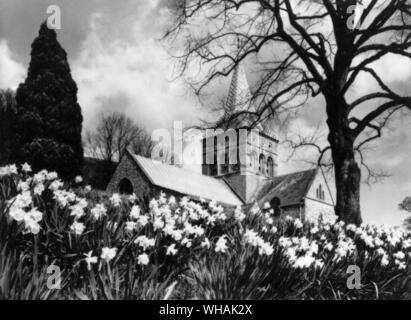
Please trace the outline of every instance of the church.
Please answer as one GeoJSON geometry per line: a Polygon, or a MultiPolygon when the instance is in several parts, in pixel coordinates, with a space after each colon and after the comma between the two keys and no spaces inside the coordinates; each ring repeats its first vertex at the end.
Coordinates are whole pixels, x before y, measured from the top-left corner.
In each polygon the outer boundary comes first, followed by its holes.
{"type": "MultiPolygon", "coordinates": [[[[179,196],[186,196],[194,200],[215,201],[226,207],[234,207],[241,206],[247,210],[257,206],[262,209],[267,203],[274,209],[274,215],[279,217],[286,216],[298,217],[302,220],[317,220],[320,216],[324,219],[334,219],[334,202],[330,179],[325,176],[321,168],[317,168],[283,175],[278,170],[278,142],[271,128],[273,123],[263,123],[258,125],[256,130],[250,130],[247,116],[230,124],[230,128],[223,127],[220,133],[202,139],[202,158],[201,173],[180,166],[172,165],[126,152],[120,160],[107,188],[108,193],[135,194],[141,199],[149,199],[160,191],[179,196]]],[[[234,69],[227,99],[227,109],[237,109],[248,108],[250,91],[244,69],[240,66],[234,69]]]]}

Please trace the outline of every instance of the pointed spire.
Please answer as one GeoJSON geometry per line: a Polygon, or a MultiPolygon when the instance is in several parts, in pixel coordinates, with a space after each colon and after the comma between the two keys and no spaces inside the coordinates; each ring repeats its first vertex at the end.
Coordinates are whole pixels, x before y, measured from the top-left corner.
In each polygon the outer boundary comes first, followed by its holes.
{"type": "Polygon", "coordinates": [[[244,68],[239,64],[234,68],[228,95],[227,97],[226,106],[228,110],[234,110],[239,111],[248,109],[250,105],[251,93],[249,86],[244,68]]]}
{"type": "MultiPolygon", "coordinates": [[[[256,112],[255,105],[251,101],[252,96],[245,70],[240,63],[234,68],[233,72],[226,103],[226,117],[234,113],[245,110],[256,112]]],[[[253,122],[253,116],[247,115],[241,115],[232,123],[224,123],[225,119],[222,119],[223,127],[249,127],[253,122]]],[[[259,123],[253,128],[259,130],[269,136],[275,138],[276,135],[273,129],[275,126],[274,121],[267,119],[263,123],[259,123]]]]}

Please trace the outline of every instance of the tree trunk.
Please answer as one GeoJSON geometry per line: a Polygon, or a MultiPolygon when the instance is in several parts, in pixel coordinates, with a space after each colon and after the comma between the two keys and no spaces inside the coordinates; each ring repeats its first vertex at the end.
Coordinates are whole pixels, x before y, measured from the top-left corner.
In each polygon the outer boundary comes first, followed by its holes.
{"type": "Polygon", "coordinates": [[[335,169],[336,193],[336,206],[335,211],[340,220],[358,225],[362,223],[360,204],[360,191],[361,171],[354,158],[353,151],[351,156],[348,152],[344,157],[338,156],[333,156],[335,169]]]}
{"type": "Polygon", "coordinates": [[[355,138],[350,129],[348,123],[348,118],[346,114],[336,112],[336,109],[343,110],[346,108],[338,108],[335,98],[331,105],[328,105],[328,110],[333,110],[331,117],[329,113],[328,125],[330,130],[329,139],[331,147],[335,173],[336,193],[336,203],[335,212],[339,219],[347,223],[352,223],[358,225],[362,223],[360,204],[360,196],[361,170],[355,159],[354,146],[354,142],[355,138]]]}

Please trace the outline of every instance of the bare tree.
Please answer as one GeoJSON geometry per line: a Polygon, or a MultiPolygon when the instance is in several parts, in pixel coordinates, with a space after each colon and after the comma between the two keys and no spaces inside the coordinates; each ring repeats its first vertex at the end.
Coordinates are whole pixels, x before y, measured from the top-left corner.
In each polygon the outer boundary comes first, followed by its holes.
{"type": "Polygon", "coordinates": [[[172,43],[180,45],[180,50],[172,53],[179,61],[180,75],[193,74],[194,66],[200,75],[188,79],[197,94],[201,94],[212,81],[229,75],[239,63],[247,59],[257,60],[260,77],[253,91],[252,98],[256,109],[239,110],[232,118],[247,115],[258,123],[265,117],[302,106],[309,97],[322,96],[325,102],[328,130],[328,146],[319,149],[320,163],[325,153],[330,152],[334,167],[337,192],[336,214],[345,221],[358,224],[362,222],[360,207],[361,160],[356,162],[356,153],[363,159],[361,152],[366,144],[380,137],[383,128],[396,111],[411,106],[411,97],[402,95],[384,81],[384,75],[377,72],[372,64],[387,55],[395,55],[411,59],[410,18],[410,0],[226,0],[187,0],[177,2],[175,6],[175,21],[164,37],[172,43]],[[380,89],[358,96],[354,89],[360,75],[364,75],[380,89]],[[356,112],[364,106],[372,107],[368,113],[356,112]]]}
{"type": "Polygon", "coordinates": [[[110,163],[121,158],[127,148],[130,148],[133,152],[145,156],[149,156],[153,145],[150,137],[146,132],[146,131],[134,124],[132,120],[122,113],[114,112],[102,116],[99,124],[95,132],[87,132],[86,142],[91,153],[95,157],[110,163]]]}
{"type": "MultiPolygon", "coordinates": [[[[399,209],[405,211],[409,213],[411,213],[411,197],[406,197],[399,205],[399,209]]],[[[406,219],[404,224],[410,231],[411,229],[411,217],[410,217],[406,219]]]]}

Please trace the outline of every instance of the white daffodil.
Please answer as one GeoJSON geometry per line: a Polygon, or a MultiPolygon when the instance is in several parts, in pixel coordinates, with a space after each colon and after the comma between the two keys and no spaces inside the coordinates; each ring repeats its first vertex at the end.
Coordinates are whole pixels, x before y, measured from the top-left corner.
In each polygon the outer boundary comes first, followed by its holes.
{"type": "Polygon", "coordinates": [[[71,224],[70,229],[74,234],[79,235],[83,234],[83,233],[85,229],[85,225],[82,223],[75,221],[74,221],[72,225],[71,224]]]}
{"type": "Polygon", "coordinates": [[[17,186],[17,190],[20,191],[28,191],[30,187],[28,182],[24,181],[20,181],[17,186]]]}
{"type": "Polygon", "coordinates": [[[205,248],[209,249],[211,246],[210,242],[208,238],[205,238],[201,243],[201,247],[204,248],[205,248]]]}
{"type": "Polygon", "coordinates": [[[46,179],[50,181],[55,180],[58,178],[58,174],[55,172],[50,172],[46,173],[46,179]]]}
{"type": "Polygon", "coordinates": [[[106,215],[107,211],[107,210],[104,205],[105,204],[97,204],[92,210],[91,208],[91,213],[92,217],[96,220],[99,220],[106,215]]]}
{"type": "Polygon", "coordinates": [[[110,200],[111,204],[115,207],[119,207],[122,201],[120,195],[116,193],[115,193],[111,196],[110,200]]]}
{"type": "Polygon", "coordinates": [[[45,189],[44,184],[40,183],[36,184],[36,185],[33,190],[34,194],[37,195],[41,196],[45,189]]]}
{"type": "Polygon", "coordinates": [[[405,258],[405,254],[401,251],[396,252],[398,253],[393,254],[393,257],[396,259],[401,260],[405,258]]]}
{"type": "Polygon", "coordinates": [[[79,219],[85,215],[85,214],[84,210],[82,206],[75,205],[75,206],[70,207],[71,212],[70,214],[71,216],[75,216],[75,219],[79,219]]]}
{"type": "Polygon", "coordinates": [[[24,163],[22,166],[22,171],[28,173],[32,171],[32,170],[31,166],[27,163],[24,163]]]}
{"type": "Polygon", "coordinates": [[[105,247],[103,248],[102,249],[102,253],[100,257],[107,262],[109,262],[113,259],[114,259],[117,253],[117,248],[113,248],[105,247]]]}
{"type": "Polygon", "coordinates": [[[154,238],[150,239],[143,235],[138,237],[137,238],[137,239],[133,242],[137,244],[145,250],[150,247],[154,247],[155,245],[155,240],[154,238]]]}
{"type": "Polygon", "coordinates": [[[226,235],[223,235],[217,240],[215,248],[215,252],[220,252],[225,253],[228,248],[227,245],[226,235]]]}
{"type": "Polygon", "coordinates": [[[176,245],[174,244],[170,244],[172,245],[168,246],[166,254],[169,255],[173,255],[171,256],[177,255],[175,254],[179,251],[175,248],[176,245]]]}
{"type": "Polygon", "coordinates": [[[147,265],[149,262],[149,258],[147,254],[146,253],[142,253],[144,254],[139,255],[137,259],[137,263],[140,265],[147,265]]]}
{"type": "Polygon", "coordinates": [[[93,264],[97,263],[98,259],[97,256],[92,256],[92,251],[90,251],[86,254],[83,255],[85,256],[84,261],[86,262],[88,270],[90,271],[91,269],[91,264],[93,264]]]}
{"type": "Polygon", "coordinates": [[[246,216],[242,210],[242,208],[238,206],[235,210],[234,217],[236,221],[241,222],[246,218],[246,216]]]}
{"type": "Polygon", "coordinates": [[[14,220],[18,222],[19,222],[23,221],[24,217],[25,217],[26,213],[23,209],[13,206],[12,206],[9,211],[9,216],[14,220]]]}
{"type": "Polygon", "coordinates": [[[142,216],[139,216],[137,221],[138,223],[139,224],[144,227],[146,224],[147,226],[148,220],[149,222],[149,217],[145,215],[140,215],[142,216]]]}
{"type": "Polygon", "coordinates": [[[130,232],[134,231],[137,227],[137,223],[132,221],[127,221],[125,226],[125,230],[129,232],[130,232]]]}
{"type": "Polygon", "coordinates": [[[62,188],[64,184],[63,183],[63,182],[59,180],[55,180],[50,184],[49,189],[53,191],[56,191],[62,188]]]}

